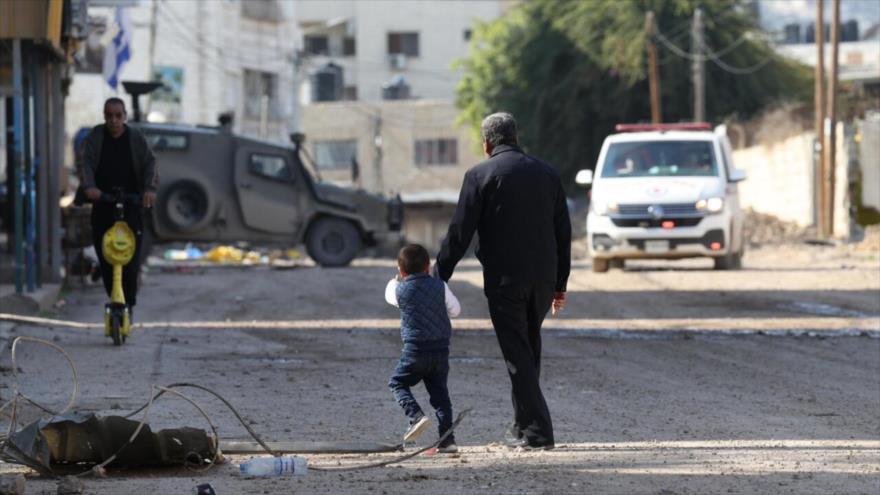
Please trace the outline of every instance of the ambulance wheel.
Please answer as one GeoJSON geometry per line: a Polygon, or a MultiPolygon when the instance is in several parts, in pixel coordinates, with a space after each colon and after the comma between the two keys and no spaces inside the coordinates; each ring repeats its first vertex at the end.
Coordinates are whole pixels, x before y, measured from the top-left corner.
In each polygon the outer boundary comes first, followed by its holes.
{"type": "Polygon", "coordinates": [[[742,268],[742,259],[743,253],[741,252],[731,253],[721,257],[714,258],[714,270],[737,270],[742,268]]]}

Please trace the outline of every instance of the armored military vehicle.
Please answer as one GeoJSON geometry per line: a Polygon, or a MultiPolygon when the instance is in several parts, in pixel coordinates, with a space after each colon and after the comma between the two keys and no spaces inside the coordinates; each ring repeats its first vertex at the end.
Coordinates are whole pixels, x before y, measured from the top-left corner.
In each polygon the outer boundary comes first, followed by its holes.
{"type": "Polygon", "coordinates": [[[321,266],[345,266],[366,246],[399,243],[403,211],[400,200],[322,182],[315,171],[306,166],[302,157],[303,135],[292,135],[290,145],[235,135],[229,124],[212,127],[141,122],[136,98],[133,94],[135,118],[130,124],[145,133],[159,163],[160,183],[152,220],[155,241],[235,242],[240,241],[293,244],[304,244],[310,257],[321,266]]]}

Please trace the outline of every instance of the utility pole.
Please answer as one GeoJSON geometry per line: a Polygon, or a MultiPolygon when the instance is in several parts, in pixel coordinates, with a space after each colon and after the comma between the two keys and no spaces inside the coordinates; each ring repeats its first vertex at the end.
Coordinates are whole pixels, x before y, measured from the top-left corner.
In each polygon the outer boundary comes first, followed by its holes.
{"type": "Polygon", "coordinates": [[[25,258],[25,184],[26,166],[24,133],[26,132],[25,117],[25,99],[23,77],[22,41],[14,38],[12,47],[13,91],[12,174],[13,179],[11,188],[14,201],[13,205],[14,225],[13,241],[14,245],[14,280],[16,293],[21,294],[24,290],[27,268],[25,258]]]}
{"type": "Polygon", "coordinates": [[[825,179],[826,175],[825,158],[824,124],[825,118],[825,86],[824,63],[824,0],[817,0],[816,8],[815,40],[817,48],[817,60],[815,72],[815,120],[816,142],[816,161],[817,165],[816,176],[817,225],[820,236],[824,235],[826,228],[826,202],[825,179]]]}
{"type": "Polygon", "coordinates": [[[382,168],[383,150],[382,127],[382,119],[377,109],[377,113],[373,116],[374,132],[374,137],[373,141],[374,147],[374,160],[375,188],[375,192],[384,192],[383,173],[382,168]]]}
{"type": "Polygon", "coordinates": [[[832,46],[831,63],[827,98],[829,127],[827,139],[826,176],[825,180],[827,195],[827,237],[834,236],[835,183],[836,168],[836,118],[838,71],[840,8],[840,0],[833,0],[831,32],[830,33],[832,46]]]}
{"type": "Polygon", "coordinates": [[[657,62],[657,57],[656,46],[654,37],[655,33],[655,17],[653,11],[648,11],[646,15],[645,29],[648,54],[649,72],[648,70],[652,123],[662,123],[662,114],[660,96],[660,87],[659,72],[657,62]]]}
{"type": "MultiPolygon", "coordinates": [[[[209,113],[209,108],[213,108],[208,96],[207,91],[206,84],[210,76],[208,72],[205,53],[211,48],[207,48],[206,43],[205,23],[208,22],[206,7],[206,2],[198,2],[196,5],[196,39],[198,44],[196,51],[198,57],[197,64],[198,77],[197,81],[198,95],[198,105],[199,111],[197,116],[198,122],[210,122],[213,116],[209,113]]],[[[265,131],[262,136],[265,138],[265,131]]]]}
{"type": "Polygon", "coordinates": [[[294,133],[298,133],[302,132],[302,113],[301,96],[302,86],[301,73],[303,62],[303,52],[296,48],[294,48],[291,59],[293,70],[292,90],[293,98],[291,107],[292,111],[290,118],[290,132],[294,133]]]}
{"type": "Polygon", "coordinates": [[[692,64],[692,68],[694,108],[694,122],[705,122],[705,51],[703,25],[703,15],[702,10],[698,8],[694,11],[694,15],[692,29],[692,53],[694,57],[692,64]]]}
{"type": "MultiPolygon", "coordinates": [[[[151,11],[151,16],[149,32],[150,36],[149,47],[149,71],[148,80],[151,81],[155,80],[155,52],[157,28],[157,22],[158,0],[152,0],[151,11]]],[[[149,116],[152,106],[152,96],[148,96],[146,111],[146,115],[149,116]]]]}

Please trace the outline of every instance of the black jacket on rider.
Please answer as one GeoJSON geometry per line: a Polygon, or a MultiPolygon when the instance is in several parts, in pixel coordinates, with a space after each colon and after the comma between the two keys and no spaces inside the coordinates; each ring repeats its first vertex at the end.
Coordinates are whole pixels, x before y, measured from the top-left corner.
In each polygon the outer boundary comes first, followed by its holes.
{"type": "MultiPolygon", "coordinates": [[[[158,185],[158,174],[154,155],[143,133],[127,125],[123,134],[116,139],[111,136],[104,124],[94,127],[84,140],[80,156],[81,189],[96,187],[109,194],[118,187],[125,193],[142,193],[146,191],[155,191],[158,185]]],[[[143,239],[144,222],[141,207],[127,204],[124,208],[124,220],[135,234],[136,248],[134,256],[130,262],[123,267],[122,282],[126,303],[131,307],[136,305],[143,239]]],[[[104,259],[102,251],[102,239],[104,234],[117,220],[113,204],[99,202],[92,206],[91,221],[93,241],[100,265],[100,271],[108,297],[112,288],[112,266],[104,259]]]]}
{"type": "MultiPolygon", "coordinates": [[[[158,172],[155,157],[143,133],[136,129],[126,125],[126,134],[129,140],[131,155],[131,160],[138,192],[151,191],[155,192],[158,187],[158,172]]],[[[98,171],[102,154],[103,143],[106,137],[106,128],[103,123],[94,127],[84,140],[81,147],[80,166],[81,188],[97,187],[95,176],[98,171]]]]}

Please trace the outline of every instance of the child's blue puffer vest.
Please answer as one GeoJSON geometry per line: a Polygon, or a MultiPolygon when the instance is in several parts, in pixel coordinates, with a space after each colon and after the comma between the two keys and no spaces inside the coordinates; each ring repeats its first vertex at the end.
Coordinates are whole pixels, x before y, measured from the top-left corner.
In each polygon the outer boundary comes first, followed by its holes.
{"type": "Polygon", "coordinates": [[[404,350],[423,352],[448,350],[451,334],[451,323],[449,319],[445,302],[445,289],[443,281],[423,273],[409,275],[399,283],[396,292],[398,304],[401,314],[401,337],[404,343],[404,350]]]}

